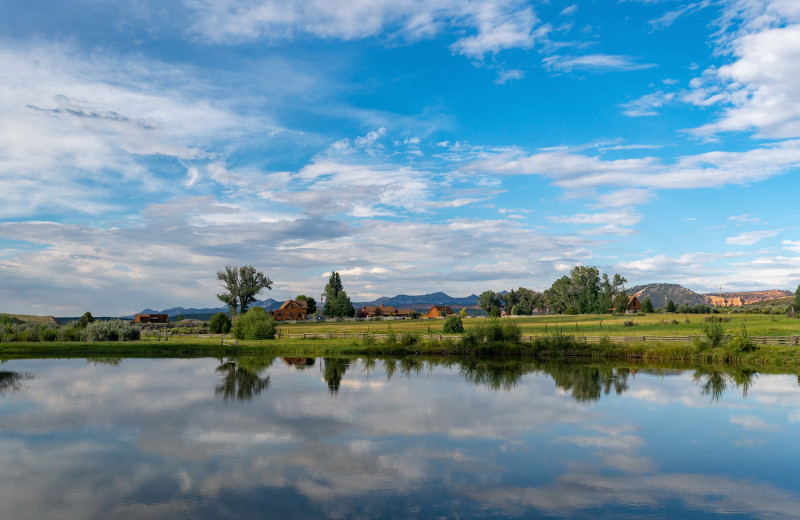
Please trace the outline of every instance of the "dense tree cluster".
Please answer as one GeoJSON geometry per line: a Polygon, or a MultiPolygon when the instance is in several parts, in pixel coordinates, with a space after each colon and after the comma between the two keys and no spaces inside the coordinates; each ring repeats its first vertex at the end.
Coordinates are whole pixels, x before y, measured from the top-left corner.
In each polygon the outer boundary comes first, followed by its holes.
{"type": "Polygon", "coordinates": [[[325,305],[323,311],[323,315],[327,317],[353,317],[355,314],[355,310],[349,298],[344,290],[340,275],[335,271],[330,274],[328,283],[325,288],[325,305]]]}

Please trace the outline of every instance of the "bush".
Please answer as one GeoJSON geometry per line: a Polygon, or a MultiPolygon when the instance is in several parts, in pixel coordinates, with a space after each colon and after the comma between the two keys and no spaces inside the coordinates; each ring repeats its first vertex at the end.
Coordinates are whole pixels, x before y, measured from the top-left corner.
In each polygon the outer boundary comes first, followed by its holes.
{"type": "Polygon", "coordinates": [[[261,307],[254,307],[243,314],[239,316],[233,325],[233,334],[236,339],[261,340],[266,339],[274,339],[277,331],[277,326],[271,315],[261,307]]]}
{"type": "Polygon", "coordinates": [[[573,306],[569,306],[565,311],[565,314],[570,315],[576,315],[578,314],[578,310],[577,308],[573,306]]]}
{"type": "Polygon", "coordinates": [[[724,341],[724,329],[720,319],[713,319],[709,321],[705,321],[702,326],[703,334],[707,337],[708,345],[712,348],[721,347],[724,341]]]}
{"type": "Polygon", "coordinates": [[[443,330],[444,333],[448,333],[459,334],[464,332],[464,328],[461,317],[457,315],[451,315],[446,318],[444,323],[443,330]]]}
{"type": "Polygon", "coordinates": [[[113,321],[93,322],[88,324],[81,334],[81,339],[86,342],[105,341],[131,341],[140,339],[140,332],[139,328],[131,323],[120,320],[111,320],[113,321]]]}
{"type": "Polygon", "coordinates": [[[743,324],[740,332],[735,335],[732,339],[729,344],[729,348],[735,352],[748,352],[756,349],[756,346],[751,342],[748,334],[745,325],[743,324]]]}
{"type": "Polygon", "coordinates": [[[632,320],[626,320],[623,322],[623,326],[628,327],[636,326],[636,323],[632,320]]]}
{"type": "Polygon", "coordinates": [[[213,334],[222,334],[230,332],[232,327],[232,323],[230,317],[226,314],[222,312],[218,312],[210,319],[209,326],[209,331],[213,334]]]}
{"type": "Polygon", "coordinates": [[[514,322],[510,320],[503,321],[502,330],[502,337],[504,342],[510,343],[517,344],[521,343],[522,336],[522,332],[518,325],[514,322]]]}
{"type": "Polygon", "coordinates": [[[418,344],[420,339],[419,334],[407,332],[400,335],[400,345],[407,347],[412,346],[418,344]]]}

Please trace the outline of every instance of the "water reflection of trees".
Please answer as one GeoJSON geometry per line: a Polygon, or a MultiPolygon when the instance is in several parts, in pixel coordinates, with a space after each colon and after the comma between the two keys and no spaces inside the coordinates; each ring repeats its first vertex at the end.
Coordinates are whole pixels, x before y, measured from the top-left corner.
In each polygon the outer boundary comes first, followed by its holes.
{"type": "Polygon", "coordinates": [[[28,373],[23,373],[12,371],[0,371],[0,396],[3,396],[20,391],[23,387],[25,381],[28,380],[33,379],[33,375],[28,373]]]}
{"type": "Polygon", "coordinates": [[[693,376],[694,382],[700,386],[701,392],[704,395],[710,396],[714,401],[718,401],[730,385],[741,388],[743,397],[746,397],[755,377],[757,377],[757,373],[755,370],[738,367],[731,367],[724,371],[708,367],[695,368],[693,376]]]}
{"type": "Polygon", "coordinates": [[[620,395],[629,389],[628,378],[634,373],[631,369],[604,365],[594,365],[566,364],[562,363],[542,367],[541,370],[551,376],[558,387],[568,392],[578,401],[598,400],[602,395],[608,395],[613,390],[616,395],[620,395]]]}
{"type": "Polygon", "coordinates": [[[215,388],[215,395],[220,396],[225,400],[233,400],[244,401],[249,400],[267,390],[270,384],[270,376],[263,377],[261,373],[272,365],[274,358],[264,357],[247,357],[224,360],[220,359],[220,364],[215,371],[222,374],[222,378],[215,388]]]}
{"type": "Polygon", "coordinates": [[[527,360],[428,358],[408,356],[397,358],[323,358],[323,376],[332,395],[338,393],[343,378],[348,369],[359,365],[367,375],[381,365],[388,381],[398,374],[408,377],[418,375],[424,372],[431,373],[438,367],[455,367],[468,383],[493,389],[509,391],[518,385],[523,376],[530,373],[545,374],[552,378],[557,387],[568,393],[577,401],[593,401],[610,394],[621,395],[629,390],[630,380],[640,371],[662,376],[682,374],[689,369],[694,369],[694,381],[698,384],[703,395],[709,395],[717,401],[729,387],[741,388],[745,398],[757,374],[755,370],[738,367],[703,367],[677,366],[665,368],[649,364],[622,366],[613,363],[554,360],[527,360]]]}
{"type": "Polygon", "coordinates": [[[323,370],[323,376],[328,385],[329,390],[332,395],[338,393],[341,380],[348,368],[351,361],[345,358],[323,358],[324,365],[323,370]]]}

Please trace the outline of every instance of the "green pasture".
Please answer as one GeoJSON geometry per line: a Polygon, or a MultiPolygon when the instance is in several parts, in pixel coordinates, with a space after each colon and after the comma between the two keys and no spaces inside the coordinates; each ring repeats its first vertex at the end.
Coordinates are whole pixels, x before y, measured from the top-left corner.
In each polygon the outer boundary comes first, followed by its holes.
{"type": "MultiPolygon", "coordinates": [[[[702,335],[704,319],[708,316],[724,319],[723,327],[728,334],[738,334],[744,324],[750,336],[789,336],[800,335],[800,319],[794,319],[781,315],[747,314],[651,314],[647,315],[624,315],[616,316],[602,315],[508,317],[501,320],[513,320],[521,329],[524,336],[561,332],[567,334],[623,336],[669,336],[702,335]],[[632,322],[633,326],[626,326],[624,322],[632,322]]],[[[351,321],[329,322],[279,323],[278,327],[284,333],[367,333],[384,334],[391,330],[396,333],[442,334],[444,320],[440,319],[424,320],[351,321]]],[[[465,328],[488,318],[463,318],[465,328]]]]}

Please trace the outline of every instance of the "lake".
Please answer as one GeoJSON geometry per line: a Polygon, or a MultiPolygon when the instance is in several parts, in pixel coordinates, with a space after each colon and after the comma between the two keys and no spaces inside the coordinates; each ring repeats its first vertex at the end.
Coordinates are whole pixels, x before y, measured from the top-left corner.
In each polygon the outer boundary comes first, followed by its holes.
{"type": "Polygon", "coordinates": [[[709,518],[800,518],[800,387],[798,376],[605,364],[441,362],[328,358],[242,358],[234,359],[112,359],[10,360],[0,365],[0,460],[2,519],[283,518],[709,518]]]}

